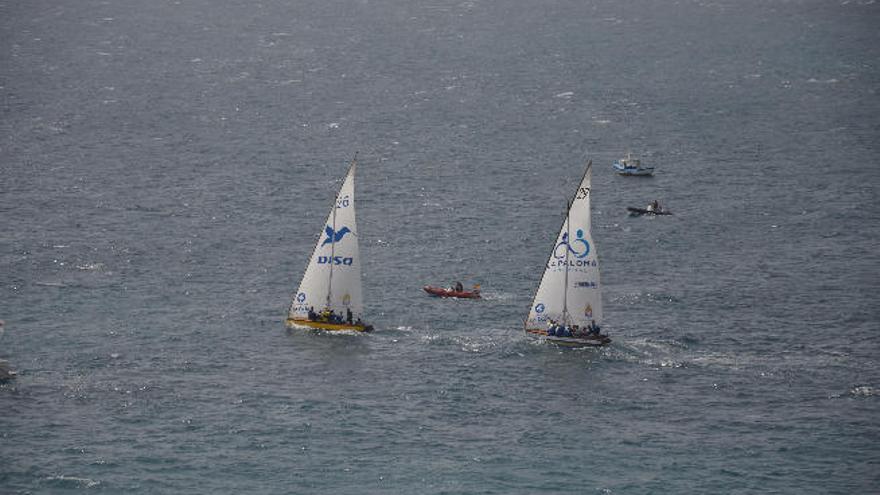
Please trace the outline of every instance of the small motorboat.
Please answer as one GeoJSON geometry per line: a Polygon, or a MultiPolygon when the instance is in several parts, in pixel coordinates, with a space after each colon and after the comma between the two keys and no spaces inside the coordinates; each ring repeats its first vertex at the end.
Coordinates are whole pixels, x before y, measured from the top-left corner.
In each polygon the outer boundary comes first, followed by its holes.
{"type": "Polygon", "coordinates": [[[12,370],[8,362],[4,360],[0,360],[0,383],[4,383],[12,380],[16,377],[18,373],[16,371],[12,370]]]}
{"type": "Polygon", "coordinates": [[[446,288],[430,286],[424,286],[423,290],[429,294],[434,296],[441,297],[463,298],[468,299],[481,299],[479,286],[475,286],[473,290],[456,290],[452,288],[446,288]]]}
{"type": "Polygon", "coordinates": [[[654,172],[654,166],[643,166],[639,159],[633,157],[631,153],[627,153],[625,157],[614,162],[612,166],[617,171],[619,175],[630,176],[652,176],[654,172]]]}
{"type": "Polygon", "coordinates": [[[648,208],[627,207],[630,216],[655,215],[672,215],[672,212],[665,210],[656,210],[648,208]]]}

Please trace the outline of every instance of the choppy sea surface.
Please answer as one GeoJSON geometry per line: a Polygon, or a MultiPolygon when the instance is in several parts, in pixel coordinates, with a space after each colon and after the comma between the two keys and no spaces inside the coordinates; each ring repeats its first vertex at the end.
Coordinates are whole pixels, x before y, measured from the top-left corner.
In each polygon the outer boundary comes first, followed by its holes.
{"type": "Polygon", "coordinates": [[[880,133],[880,4],[863,0],[574,1],[236,0],[28,2],[0,1],[0,229],[0,355],[20,376],[0,387],[0,493],[232,493],[423,494],[880,493],[880,293],[878,137],[880,133]],[[599,350],[565,350],[527,340],[521,328],[566,206],[588,158],[593,160],[593,231],[601,264],[606,323],[614,344],[599,350]],[[366,312],[377,331],[368,335],[327,335],[285,330],[282,319],[354,151],[359,151],[357,202],[366,312]],[[485,301],[429,299],[419,287],[456,281],[483,284],[485,301]],[[653,179],[618,177],[610,164],[630,149],[658,169],[653,179]],[[660,199],[675,215],[661,218],[629,218],[624,208],[660,199]]]}

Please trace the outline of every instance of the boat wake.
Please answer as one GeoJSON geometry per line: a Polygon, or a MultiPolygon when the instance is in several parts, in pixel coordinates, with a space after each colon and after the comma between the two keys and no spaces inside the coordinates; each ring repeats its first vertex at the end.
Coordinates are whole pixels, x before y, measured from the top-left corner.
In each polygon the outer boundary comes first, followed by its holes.
{"type": "Polygon", "coordinates": [[[635,292],[625,293],[612,298],[612,302],[628,305],[633,305],[635,306],[650,302],[653,303],[665,303],[672,304],[680,301],[674,296],[670,294],[651,292],[641,292],[635,292]]]}
{"type": "Polygon", "coordinates": [[[687,352],[687,344],[672,339],[668,340],[639,339],[633,340],[622,340],[618,338],[609,349],[609,357],[627,362],[633,363],[655,368],[680,368],[688,366],[690,360],[681,354],[687,352]]]}
{"type": "Polygon", "coordinates": [[[312,334],[316,336],[329,337],[358,337],[370,335],[370,332],[366,332],[353,330],[324,330],[316,328],[295,325],[294,328],[287,328],[288,333],[300,333],[304,332],[312,334]]]}
{"type": "Polygon", "coordinates": [[[436,333],[429,333],[420,337],[421,342],[426,344],[447,347],[456,347],[462,351],[478,353],[497,348],[501,343],[500,339],[496,339],[491,336],[483,336],[479,337],[455,335],[447,335],[436,333]]]}
{"type": "Polygon", "coordinates": [[[493,301],[508,301],[516,299],[516,295],[512,293],[490,292],[482,292],[481,295],[484,300],[493,301]]]}
{"type": "Polygon", "coordinates": [[[45,478],[51,482],[55,482],[62,486],[66,486],[86,488],[91,488],[100,485],[101,481],[94,480],[87,478],[76,477],[72,476],[59,475],[57,476],[52,476],[45,478]]]}
{"type": "MultiPolygon", "coordinates": [[[[699,348],[693,339],[687,338],[661,340],[644,338],[630,340],[619,338],[608,348],[607,356],[612,359],[657,369],[693,368],[723,370],[746,373],[762,377],[770,377],[783,375],[805,369],[814,370],[826,367],[844,365],[848,360],[848,356],[829,353],[792,352],[770,355],[763,354],[759,351],[734,353],[717,352],[713,350],[699,348]]],[[[847,395],[853,397],[868,397],[876,395],[876,389],[866,385],[858,385],[848,391],[847,395]]]]}
{"type": "Polygon", "coordinates": [[[501,329],[487,330],[465,335],[445,333],[429,330],[419,337],[420,342],[425,345],[456,349],[461,352],[480,354],[509,353],[519,353],[514,350],[522,342],[533,343],[532,339],[528,339],[518,331],[505,332],[501,329]],[[521,339],[513,338],[510,334],[521,335],[521,339]]]}

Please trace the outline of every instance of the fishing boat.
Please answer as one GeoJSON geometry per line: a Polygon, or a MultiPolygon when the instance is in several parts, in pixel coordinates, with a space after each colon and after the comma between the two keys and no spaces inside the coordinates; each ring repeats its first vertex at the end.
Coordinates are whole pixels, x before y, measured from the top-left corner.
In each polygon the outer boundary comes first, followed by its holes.
{"type": "Polygon", "coordinates": [[[585,172],[572,199],[568,201],[564,221],[545,267],[544,273],[524,325],[527,335],[562,346],[573,347],[595,347],[609,344],[611,340],[608,336],[598,333],[598,327],[603,320],[600,278],[597,250],[591,235],[591,179],[592,163],[588,162],[585,172]]]}
{"type": "Polygon", "coordinates": [[[612,166],[617,171],[619,175],[630,176],[651,176],[654,172],[654,167],[642,165],[640,159],[633,157],[631,153],[628,152],[625,157],[615,161],[612,166]]]}
{"type": "Polygon", "coordinates": [[[424,291],[433,296],[452,298],[475,299],[481,299],[480,286],[476,284],[472,290],[457,290],[453,288],[447,288],[431,286],[423,286],[424,291]]]}
{"type": "Polygon", "coordinates": [[[328,331],[349,331],[364,332],[371,331],[372,327],[362,322],[363,312],[362,291],[358,235],[355,218],[354,183],[357,156],[355,156],[344,179],[318,240],[298,289],[290,305],[286,322],[288,327],[318,329],[328,331]]]}

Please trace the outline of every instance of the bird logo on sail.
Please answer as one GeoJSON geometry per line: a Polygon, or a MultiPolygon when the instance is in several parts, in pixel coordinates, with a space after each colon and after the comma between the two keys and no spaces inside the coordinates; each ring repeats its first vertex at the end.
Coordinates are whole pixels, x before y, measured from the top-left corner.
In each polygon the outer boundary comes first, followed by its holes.
{"type": "Polygon", "coordinates": [[[322,247],[327,244],[334,243],[341,241],[346,234],[352,231],[347,227],[343,227],[336,232],[331,226],[326,226],[325,230],[326,238],[321,245],[322,247]]]}

